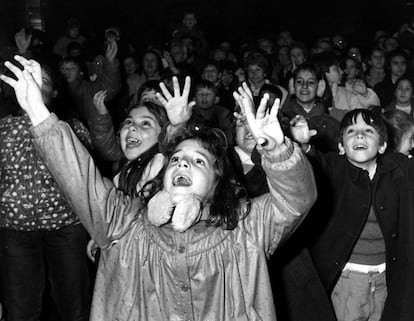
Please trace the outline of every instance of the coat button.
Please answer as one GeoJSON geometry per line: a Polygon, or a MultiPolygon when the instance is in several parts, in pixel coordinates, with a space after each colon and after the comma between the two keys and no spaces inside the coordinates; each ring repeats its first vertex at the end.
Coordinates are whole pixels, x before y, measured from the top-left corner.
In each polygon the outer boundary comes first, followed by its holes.
{"type": "Polygon", "coordinates": [[[397,261],[397,259],[398,258],[394,257],[392,259],[393,262],[397,261]]]}
{"type": "Polygon", "coordinates": [[[185,292],[188,291],[189,288],[188,285],[184,284],[185,285],[182,285],[181,289],[183,289],[181,290],[185,292]]]}
{"type": "Polygon", "coordinates": [[[336,266],[339,266],[339,262],[337,260],[335,263],[336,266]]]}
{"type": "Polygon", "coordinates": [[[184,253],[185,251],[185,246],[181,245],[178,250],[180,254],[181,253],[184,253]]]}
{"type": "Polygon", "coordinates": [[[392,236],[393,239],[396,239],[398,235],[396,234],[398,233],[393,233],[392,236]]]}
{"type": "Polygon", "coordinates": [[[379,208],[379,210],[383,211],[384,210],[384,206],[381,205],[379,208]]]}

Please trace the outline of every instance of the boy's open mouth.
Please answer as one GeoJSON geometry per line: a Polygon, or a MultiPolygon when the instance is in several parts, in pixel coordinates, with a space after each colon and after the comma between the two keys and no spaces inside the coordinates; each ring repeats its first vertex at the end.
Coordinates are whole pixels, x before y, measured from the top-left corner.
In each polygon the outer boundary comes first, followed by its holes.
{"type": "Polygon", "coordinates": [[[191,179],[184,175],[180,175],[182,174],[175,176],[173,179],[173,186],[188,186],[192,185],[192,183],[191,179]]]}
{"type": "Polygon", "coordinates": [[[368,147],[365,145],[355,145],[353,148],[353,149],[358,151],[361,150],[366,150],[368,147]]]}

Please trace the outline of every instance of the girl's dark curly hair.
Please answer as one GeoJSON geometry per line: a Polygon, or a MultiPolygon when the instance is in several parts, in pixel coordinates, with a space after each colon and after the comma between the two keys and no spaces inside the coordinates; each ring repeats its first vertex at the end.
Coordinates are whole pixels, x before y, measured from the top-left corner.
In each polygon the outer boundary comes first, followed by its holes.
{"type": "MultiPolygon", "coordinates": [[[[208,127],[190,126],[175,134],[169,142],[164,152],[168,162],[180,143],[186,140],[193,139],[197,141],[208,151],[214,156],[215,160],[214,166],[217,184],[214,191],[212,198],[208,200],[210,207],[209,223],[213,226],[220,226],[225,229],[235,229],[241,215],[241,199],[247,199],[247,194],[241,183],[239,182],[228,157],[228,148],[226,136],[220,129],[208,127]]],[[[158,175],[152,180],[147,183],[141,190],[140,195],[145,205],[158,192],[163,189],[163,180],[167,165],[165,165],[158,175]]],[[[243,215],[247,215],[249,208],[243,215]]]]}

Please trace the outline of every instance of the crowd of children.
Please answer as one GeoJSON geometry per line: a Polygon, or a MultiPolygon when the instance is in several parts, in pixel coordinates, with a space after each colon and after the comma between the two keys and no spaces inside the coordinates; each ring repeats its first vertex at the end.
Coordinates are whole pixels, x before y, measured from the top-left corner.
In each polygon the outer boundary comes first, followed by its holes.
{"type": "Polygon", "coordinates": [[[168,36],[168,42],[134,48],[117,27],[109,24],[101,39],[86,39],[77,18],[69,18],[65,34],[50,49],[26,28],[15,33],[13,49],[0,50],[0,282],[0,317],[8,321],[51,320],[236,320],[410,321],[414,320],[414,219],[414,164],[411,158],[414,145],[413,75],[414,71],[414,19],[393,34],[378,30],[367,53],[340,34],[321,36],[309,45],[285,30],[274,37],[264,36],[239,48],[227,40],[215,44],[209,43],[193,12],[184,13],[182,24],[168,36]]]}

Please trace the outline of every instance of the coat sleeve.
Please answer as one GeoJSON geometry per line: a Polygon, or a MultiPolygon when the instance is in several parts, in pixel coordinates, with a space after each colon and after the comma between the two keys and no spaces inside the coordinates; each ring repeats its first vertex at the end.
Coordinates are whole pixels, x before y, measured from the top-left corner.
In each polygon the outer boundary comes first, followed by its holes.
{"type": "Polygon", "coordinates": [[[90,118],[89,123],[90,133],[92,142],[94,147],[100,156],[106,160],[114,162],[119,160],[123,157],[118,137],[116,136],[112,120],[112,118],[109,113],[105,115],[99,115],[95,114],[90,118]]]}
{"type": "Polygon", "coordinates": [[[89,153],[73,132],[68,124],[58,120],[56,116],[52,114],[48,119],[31,129],[36,150],[63,191],[66,199],[92,237],[100,247],[105,248],[125,234],[135,223],[140,207],[139,199],[132,199],[116,189],[111,181],[101,175],[89,153]]]}
{"type": "Polygon", "coordinates": [[[287,147],[283,154],[276,157],[271,153],[267,153],[262,156],[262,165],[265,171],[269,188],[269,193],[255,199],[253,199],[250,213],[241,223],[244,227],[244,229],[251,238],[255,244],[263,248],[267,256],[271,255],[279,244],[292,233],[311,208],[316,199],[317,194],[314,177],[311,165],[303,154],[298,145],[292,143],[286,139],[287,143],[287,147]]]}
{"type": "Polygon", "coordinates": [[[106,99],[109,100],[113,98],[118,94],[121,89],[122,84],[121,81],[121,77],[119,67],[119,63],[117,59],[112,62],[108,62],[110,61],[105,60],[103,66],[103,71],[101,76],[99,79],[104,89],[108,91],[106,99]]]}

